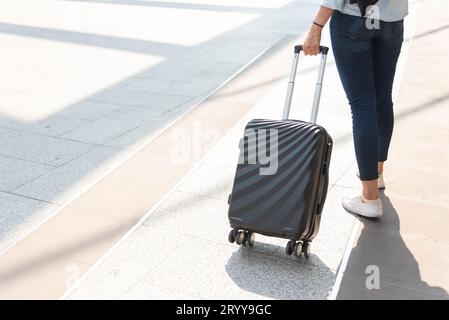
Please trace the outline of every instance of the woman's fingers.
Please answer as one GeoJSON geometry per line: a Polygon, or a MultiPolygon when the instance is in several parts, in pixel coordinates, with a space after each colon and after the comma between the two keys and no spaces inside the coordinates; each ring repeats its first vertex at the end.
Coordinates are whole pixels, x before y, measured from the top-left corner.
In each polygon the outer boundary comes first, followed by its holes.
{"type": "Polygon", "coordinates": [[[307,35],[303,44],[303,50],[306,56],[307,55],[316,55],[320,53],[320,49],[319,48],[321,40],[321,29],[319,28],[315,28],[315,26],[312,26],[307,35]]]}
{"type": "Polygon", "coordinates": [[[314,56],[319,54],[320,52],[319,46],[315,45],[311,46],[312,45],[303,45],[303,50],[305,55],[314,55],[314,56]]]}

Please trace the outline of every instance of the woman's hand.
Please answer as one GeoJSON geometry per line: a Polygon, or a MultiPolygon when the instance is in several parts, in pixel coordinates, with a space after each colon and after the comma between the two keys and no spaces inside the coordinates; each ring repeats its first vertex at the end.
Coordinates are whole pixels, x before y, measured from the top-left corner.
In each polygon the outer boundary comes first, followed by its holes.
{"type": "Polygon", "coordinates": [[[316,25],[312,25],[312,26],[309,31],[303,44],[303,50],[305,55],[316,55],[320,53],[320,49],[321,37],[322,28],[316,25]]]}

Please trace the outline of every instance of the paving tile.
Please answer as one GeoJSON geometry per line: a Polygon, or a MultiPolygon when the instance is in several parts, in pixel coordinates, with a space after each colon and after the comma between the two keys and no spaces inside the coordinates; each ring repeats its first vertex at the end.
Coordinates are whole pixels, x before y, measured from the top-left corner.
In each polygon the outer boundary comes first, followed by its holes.
{"type": "Polygon", "coordinates": [[[441,295],[433,294],[426,291],[421,291],[402,286],[400,284],[396,284],[385,282],[381,280],[379,284],[379,289],[372,289],[370,290],[366,288],[366,277],[354,276],[355,275],[344,274],[339,292],[337,296],[337,300],[448,300],[449,296],[442,291],[441,290],[441,295]]]}
{"type": "Polygon", "coordinates": [[[100,292],[96,291],[91,292],[87,292],[77,289],[67,297],[67,300],[196,300],[200,298],[194,296],[172,291],[165,288],[159,287],[146,283],[145,278],[134,287],[127,290],[112,290],[108,291],[104,290],[100,292]]]}
{"type": "Polygon", "coordinates": [[[111,173],[111,177],[117,177],[122,179],[144,183],[160,187],[166,187],[173,186],[193,167],[193,163],[187,161],[177,162],[177,159],[172,160],[172,158],[166,156],[138,153],[134,155],[123,164],[111,173]]]}
{"type": "Polygon", "coordinates": [[[70,207],[78,208],[89,212],[98,213],[107,216],[136,223],[160,200],[163,198],[164,194],[168,191],[167,188],[160,188],[137,182],[116,178],[106,177],[76,199],[70,203],[70,207]]]}
{"type": "Polygon", "coordinates": [[[14,193],[25,196],[60,204],[64,204],[79,192],[85,188],[97,178],[108,171],[118,161],[128,153],[124,150],[106,147],[98,147],[70,162],[14,190],[14,193]]]}
{"type": "Polygon", "coordinates": [[[209,164],[203,164],[182,183],[178,189],[178,191],[198,194],[204,196],[217,198],[221,200],[225,199],[231,193],[232,189],[235,172],[235,169],[231,168],[227,169],[222,167],[209,164]]]}
{"type": "Polygon", "coordinates": [[[107,259],[102,263],[98,267],[77,289],[87,293],[92,297],[102,297],[106,298],[110,295],[120,298],[129,290],[133,291],[133,288],[146,278],[146,275],[153,270],[176,252],[182,244],[188,241],[190,237],[163,231],[142,225],[133,232],[125,241],[121,243],[107,259]]]}
{"type": "Polygon", "coordinates": [[[93,145],[78,142],[65,140],[36,134],[26,133],[21,131],[5,129],[0,129],[0,154],[7,156],[44,164],[49,165],[58,166],[67,162],[77,157],[93,148],[93,145]]]}
{"type": "Polygon", "coordinates": [[[173,81],[191,81],[193,76],[203,71],[208,69],[211,65],[215,65],[215,62],[210,63],[204,63],[204,61],[189,60],[183,59],[175,58],[171,60],[171,64],[161,64],[139,73],[139,77],[143,78],[147,78],[152,80],[173,81]]]}
{"type": "Polygon", "coordinates": [[[162,128],[151,126],[140,126],[131,130],[105,143],[106,146],[125,149],[132,151],[137,151],[152,138],[158,134],[162,128]]]}
{"type": "Polygon", "coordinates": [[[217,94],[217,98],[221,98],[224,99],[230,103],[235,102],[252,103],[254,104],[260,101],[264,95],[268,93],[269,89],[278,82],[280,81],[281,77],[279,73],[270,74],[267,78],[262,75],[257,79],[252,79],[252,81],[249,81],[248,77],[238,77],[228,85],[227,85],[217,94]]]}
{"type": "MultiPolygon", "coordinates": [[[[406,97],[407,94],[400,94],[398,104],[400,108],[396,114],[396,119],[405,120],[413,122],[417,122],[421,125],[424,125],[440,127],[445,127],[446,122],[444,120],[449,115],[446,108],[449,97],[449,92],[447,89],[447,80],[441,84],[433,83],[426,84],[433,87],[426,87],[407,84],[403,84],[404,91],[413,93],[412,97],[406,97]],[[439,86],[441,89],[437,90],[439,86]]],[[[446,73],[442,70],[441,74],[443,75],[446,73]]],[[[424,75],[421,78],[426,79],[424,75]]]]}
{"type": "Polygon", "coordinates": [[[103,103],[88,101],[81,101],[70,106],[61,111],[60,115],[92,121],[105,116],[119,109],[120,105],[103,103]]]}
{"type": "Polygon", "coordinates": [[[24,121],[10,119],[9,121],[0,120],[0,126],[7,128],[21,131],[26,132],[35,133],[44,135],[56,137],[60,136],[66,132],[77,129],[78,128],[89,123],[89,121],[81,118],[56,115],[58,116],[52,116],[37,121],[23,122],[24,121]]]}
{"type": "Polygon", "coordinates": [[[207,102],[205,108],[194,109],[177,122],[175,126],[170,127],[159,135],[156,139],[142,149],[141,152],[151,154],[164,154],[171,157],[183,157],[180,159],[173,159],[174,162],[195,161],[200,159],[215,145],[219,142],[222,138],[246,112],[250,107],[250,105],[244,104],[235,104],[231,105],[222,103],[207,102]]]}
{"type": "Polygon", "coordinates": [[[119,299],[138,300],[142,299],[147,300],[194,300],[205,299],[205,297],[196,296],[191,294],[187,294],[180,292],[157,286],[152,285],[150,279],[143,278],[136,286],[129,289],[119,299]]]}
{"type": "Polygon", "coordinates": [[[130,223],[122,220],[75,209],[71,207],[65,207],[54,217],[48,221],[36,231],[20,241],[21,244],[36,249],[49,255],[81,262],[88,264],[93,264],[131,227],[130,223]]]}
{"type": "Polygon", "coordinates": [[[443,176],[447,176],[447,164],[449,160],[449,150],[447,150],[446,145],[440,142],[440,137],[449,135],[449,130],[444,127],[439,127],[435,122],[433,126],[420,124],[417,126],[415,122],[407,121],[401,121],[396,126],[389,155],[389,159],[386,163],[386,174],[390,175],[394,173],[405,165],[410,168],[415,168],[443,176]],[[406,163],[403,159],[407,159],[406,163]]]}
{"type": "Polygon", "coordinates": [[[364,226],[369,229],[396,234],[399,232],[403,235],[440,242],[449,243],[449,236],[447,232],[449,229],[449,222],[447,218],[449,207],[444,207],[433,205],[427,201],[416,200],[411,197],[401,197],[394,195],[388,195],[388,188],[381,196],[384,213],[381,219],[373,221],[364,220],[364,226]]]}
{"type": "Polygon", "coordinates": [[[189,81],[167,81],[150,79],[146,78],[147,79],[140,79],[133,82],[125,87],[126,89],[134,91],[140,91],[160,93],[172,95],[175,95],[191,97],[196,97],[207,93],[213,90],[218,85],[211,84],[197,83],[189,81]]]}
{"type": "Polygon", "coordinates": [[[162,286],[174,291],[205,297],[209,299],[325,299],[333,283],[334,275],[330,270],[292,261],[274,258],[267,255],[242,248],[234,248],[201,240],[193,240],[184,243],[180,250],[156,268],[151,271],[148,276],[156,286],[162,286]],[[221,290],[216,290],[217,286],[221,290]]]}
{"type": "Polygon", "coordinates": [[[104,117],[91,122],[88,124],[74,130],[65,133],[62,137],[69,139],[95,144],[104,144],[141,126],[144,126],[155,130],[160,126],[158,120],[164,113],[164,111],[148,108],[125,108],[125,107],[117,110],[104,117]]]}
{"type": "Polygon", "coordinates": [[[0,192],[0,253],[28,232],[29,228],[37,224],[53,213],[59,206],[52,204],[7,193],[0,192]]]}
{"type": "MultiPolygon", "coordinates": [[[[357,164],[354,160],[353,163],[344,171],[343,172],[338,179],[334,182],[336,186],[350,188],[352,188],[359,191],[361,190],[361,184],[360,180],[357,176],[358,169],[357,164]]],[[[387,176],[386,180],[386,184],[388,184],[388,180],[389,178],[387,176]]],[[[331,162],[331,168],[333,164],[331,162]]]]}
{"type": "Polygon", "coordinates": [[[210,198],[192,193],[176,192],[145,221],[145,225],[154,227],[163,230],[179,233],[210,240],[222,242],[226,243],[228,234],[230,229],[227,214],[228,205],[227,198],[218,199],[210,198]]]}
{"type": "Polygon", "coordinates": [[[66,259],[50,254],[40,252],[31,248],[21,245],[17,245],[6,253],[0,257],[0,264],[2,267],[0,271],[0,299],[53,299],[59,296],[78,279],[80,275],[88,269],[89,265],[66,259]]]}
{"type": "Polygon", "coordinates": [[[388,183],[388,193],[391,195],[397,195],[405,197],[410,197],[419,200],[424,200],[436,205],[446,206],[449,201],[449,184],[447,179],[448,175],[443,175],[439,173],[435,173],[430,170],[406,165],[408,164],[403,164],[401,170],[397,170],[393,167],[388,170],[388,175],[386,175],[386,183],[388,183]],[[426,180],[433,182],[425,184],[425,188],[422,187],[426,180]]]}
{"type": "Polygon", "coordinates": [[[193,98],[187,96],[173,95],[151,92],[131,90],[127,90],[123,88],[123,89],[112,90],[104,93],[99,94],[88,99],[91,101],[116,104],[120,105],[147,108],[152,108],[166,111],[178,106],[193,98]]]}
{"type": "Polygon", "coordinates": [[[360,275],[365,274],[365,269],[371,265],[375,265],[379,267],[381,277],[386,281],[393,281],[414,289],[436,294],[441,294],[441,288],[446,291],[449,290],[449,278],[447,272],[447,266],[449,262],[449,257],[442,252],[448,252],[449,245],[440,243],[403,236],[399,232],[395,234],[364,228],[361,232],[357,242],[351,253],[346,272],[360,275]]]}
{"type": "Polygon", "coordinates": [[[54,167],[37,163],[22,160],[0,156],[0,190],[6,191],[10,191],[20,186],[25,183],[34,179],[54,169],[54,167]]]}
{"type": "Polygon", "coordinates": [[[228,139],[228,136],[221,141],[219,145],[210,152],[204,160],[205,163],[211,164],[234,170],[236,169],[239,157],[239,153],[240,151],[238,147],[240,138],[243,134],[243,129],[234,137],[228,139]]]}

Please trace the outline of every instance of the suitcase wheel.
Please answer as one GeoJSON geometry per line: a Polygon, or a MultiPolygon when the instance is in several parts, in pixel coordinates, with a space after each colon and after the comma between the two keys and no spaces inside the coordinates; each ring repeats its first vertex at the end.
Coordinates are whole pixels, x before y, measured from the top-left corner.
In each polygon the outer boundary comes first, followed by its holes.
{"type": "Polygon", "coordinates": [[[294,240],[292,240],[288,242],[286,246],[286,253],[289,257],[294,251],[294,249],[296,242],[294,240]]]}
{"type": "Polygon", "coordinates": [[[302,242],[297,242],[294,247],[294,254],[296,257],[300,257],[303,249],[303,245],[302,242]]]}
{"type": "Polygon", "coordinates": [[[247,240],[247,244],[251,247],[253,247],[255,242],[255,233],[251,232],[248,232],[246,235],[247,240]]]}
{"type": "Polygon", "coordinates": [[[311,253],[311,243],[309,242],[301,242],[303,241],[296,242],[295,240],[291,240],[287,243],[286,248],[286,254],[291,256],[293,253],[296,257],[300,257],[303,252],[306,258],[310,257],[311,253]]]}
{"type": "Polygon", "coordinates": [[[231,243],[235,242],[238,245],[247,245],[251,247],[253,247],[253,246],[255,242],[255,233],[247,231],[238,231],[234,229],[235,230],[231,230],[230,235],[229,233],[228,239],[231,243]]]}
{"type": "Polygon", "coordinates": [[[236,241],[237,233],[238,235],[238,230],[236,229],[232,229],[229,234],[228,236],[228,240],[230,243],[234,243],[236,241]]]}
{"type": "Polygon", "coordinates": [[[237,245],[242,245],[244,243],[245,239],[245,232],[243,231],[238,231],[237,235],[236,236],[235,241],[237,245]]]}
{"type": "Polygon", "coordinates": [[[310,257],[311,253],[311,243],[309,242],[305,242],[303,245],[303,252],[305,257],[308,258],[310,257]]]}

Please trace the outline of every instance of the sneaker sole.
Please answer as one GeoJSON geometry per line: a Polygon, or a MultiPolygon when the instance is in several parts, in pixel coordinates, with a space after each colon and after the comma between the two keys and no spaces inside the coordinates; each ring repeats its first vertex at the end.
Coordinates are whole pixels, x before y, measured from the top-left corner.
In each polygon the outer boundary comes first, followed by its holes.
{"type": "Polygon", "coordinates": [[[380,218],[382,216],[382,212],[381,214],[369,215],[362,214],[354,211],[348,208],[342,203],[342,207],[348,212],[352,214],[354,214],[361,217],[370,218],[380,218]]]}

